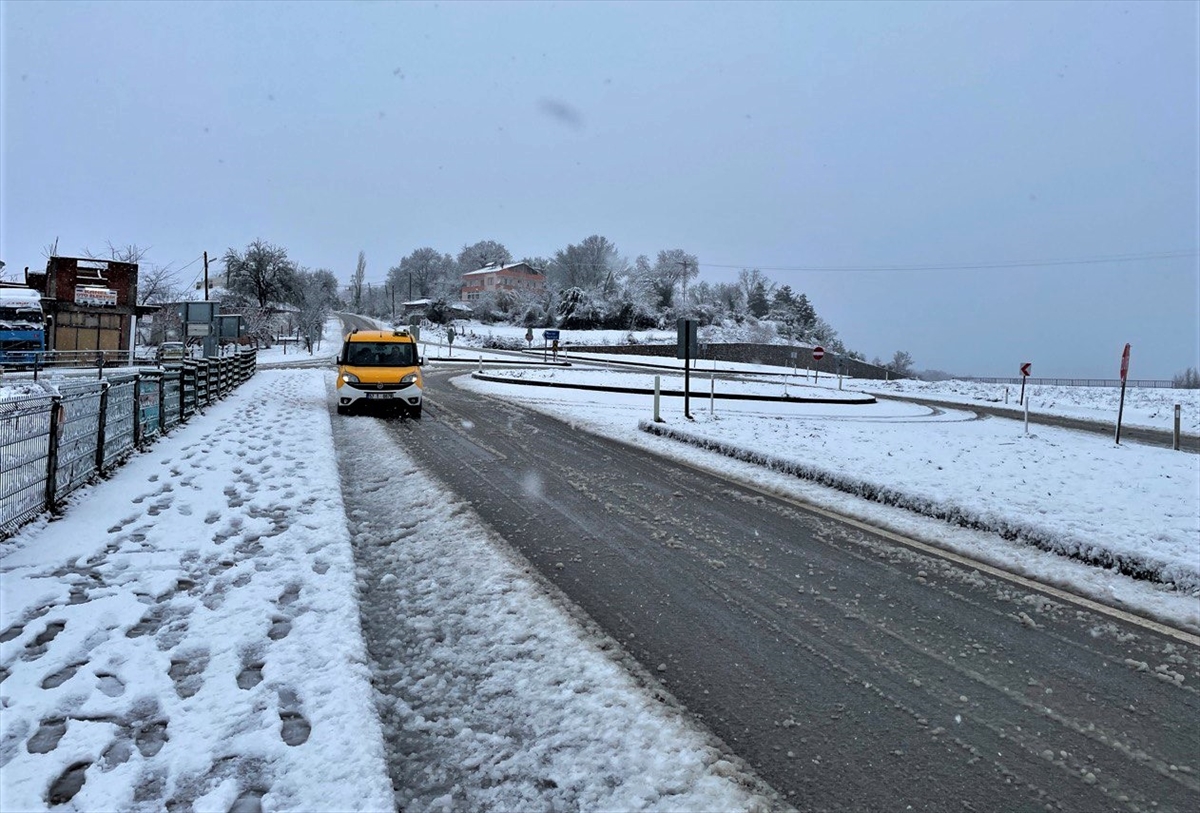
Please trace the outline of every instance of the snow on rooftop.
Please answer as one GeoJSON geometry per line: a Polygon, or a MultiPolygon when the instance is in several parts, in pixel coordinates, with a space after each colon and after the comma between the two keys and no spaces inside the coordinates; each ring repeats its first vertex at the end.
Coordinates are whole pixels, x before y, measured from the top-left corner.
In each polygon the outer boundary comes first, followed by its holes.
{"type": "Polygon", "coordinates": [[[543,273],[523,262],[517,262],[499,266],[486,266],[471,272],[465,272],[462,276],[484,275],[514,268],[520,266],[524,266],[528,268],[530,273],[537,275],[543,273]]]}

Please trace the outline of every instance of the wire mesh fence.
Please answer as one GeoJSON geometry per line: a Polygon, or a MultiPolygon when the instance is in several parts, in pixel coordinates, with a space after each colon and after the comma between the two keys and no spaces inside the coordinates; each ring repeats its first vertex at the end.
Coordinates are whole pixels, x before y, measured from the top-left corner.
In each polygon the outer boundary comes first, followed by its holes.
{"type": "Polygon", "coordinates": [[[250,378],[256,370],[255,352],[249,351],[217,359],[189,361],[167,368],[116,373],[108,377],[31,381],[18,396],[0,399],[0,541],[9,537],[16,529],[44,511],[54,511],[66,496],[99,475],[121,464],[135,448],[145,446],[250,378]]]}

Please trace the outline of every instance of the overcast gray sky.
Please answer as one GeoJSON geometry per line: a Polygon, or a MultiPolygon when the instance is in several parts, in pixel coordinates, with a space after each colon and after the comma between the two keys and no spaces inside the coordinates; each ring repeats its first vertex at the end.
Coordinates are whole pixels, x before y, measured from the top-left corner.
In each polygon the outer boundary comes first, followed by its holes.
{"type": "Polygon", "coordinates": [[[295,261],[348,278],[361,248],[374,281],[414,248],[429,245],[450,254],[479,239],[499,239],[516,256],[545,255],[599,232],[629,258],[676,246],[699,256],[702,280],[732,281],[740,268],[755,268],[807,295],[849,347],[873,357],[908,349],[918,366],[974,375],[1016,375],[1019,363],[1032,360],[1034,375],[1116,377],[1123,343],[1133,343],[1131,377],[1164,378],[1200,362],[1199,6],[1196,2],[840,3],[137,3],[3,2],[1,258],[13,269],[44,266],[43,248],[57,238],[62,255],[115,243],[151,246],[150,260],[180,266],[260,238],[284,246],[295,261]]]}

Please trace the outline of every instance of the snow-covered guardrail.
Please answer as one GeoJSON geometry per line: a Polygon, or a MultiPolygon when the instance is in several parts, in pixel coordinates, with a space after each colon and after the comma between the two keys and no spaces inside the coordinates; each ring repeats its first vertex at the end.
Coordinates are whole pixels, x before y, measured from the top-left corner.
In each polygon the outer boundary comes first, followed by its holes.
{"type": "Polygon", "coordinates": [[[115,371],[98,378],[20,379],[6,382],[0,398],[0,541],[41,512],[55,509],[66,496],[96,475],[120,465],[130,452],[145,445],[226,394],[255,373],[256,353],[250,351],[218,359],[192,360],[168,368],[115,371]]]}

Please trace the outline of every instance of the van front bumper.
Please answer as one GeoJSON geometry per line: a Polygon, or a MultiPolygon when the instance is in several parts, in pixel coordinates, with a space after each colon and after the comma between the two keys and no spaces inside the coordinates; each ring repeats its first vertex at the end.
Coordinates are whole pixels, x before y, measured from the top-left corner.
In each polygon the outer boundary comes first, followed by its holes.
{"type": "Polygon", "coordinates": [[[394,385],[356,384],[344,383],[337,390],[338,404],[343,407],[360,404],[370,403],[385,406],[416,408],[422,405],[423,389],[414,383],[397,389],[394,385]]]}

